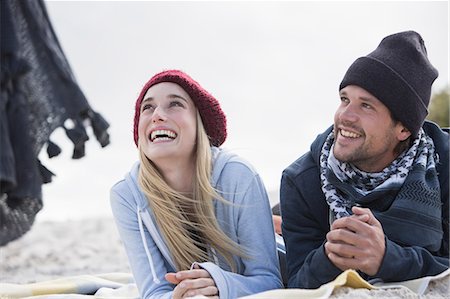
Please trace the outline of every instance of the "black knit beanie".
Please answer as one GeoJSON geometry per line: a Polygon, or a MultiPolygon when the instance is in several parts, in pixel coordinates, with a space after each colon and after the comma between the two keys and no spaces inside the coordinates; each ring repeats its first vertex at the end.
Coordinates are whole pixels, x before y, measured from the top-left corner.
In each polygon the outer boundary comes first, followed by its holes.
{"type": "Polygon", "coordinates": [[[438,72],[429,61],[423,39],[417,32],[411,31],[398,33],[385,37],[374,51],[366,56],[358,58],[350,67],[346,73],[340,85],[339,90],[349,85],[356,85],[363,88],[376,97],[391,111],[393,118],[401,122],[405,127],[409,129],[413,137],[416,137],[428,113],[428,106],[430,99],[431,87],[438,74],[438,72]]]}

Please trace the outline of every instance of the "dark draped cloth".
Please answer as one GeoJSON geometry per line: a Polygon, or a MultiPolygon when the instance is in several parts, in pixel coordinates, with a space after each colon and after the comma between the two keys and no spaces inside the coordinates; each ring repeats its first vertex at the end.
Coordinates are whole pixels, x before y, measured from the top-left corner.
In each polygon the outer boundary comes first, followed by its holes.
{"type": "Polygon", "coordinates": [[[102,147],[109,145],[109,136],[107,132],[109,125],[103,117],[92,109],[76,81],[50,22],[44,2],[40,0],[1,0],[1,45],[1,67],[0,130],[0,246],[21,236],[30,229],[39,210],[43,207],[41,185],[50,182],[54,174],[40,163],[38,156],[44,145],[50,158],[57,155],[62,150],[48,138],[57,127],[64,127],[68,138],[74,143],[73,160],[85,156],[85,142],[89,139],[85,128],[90,125],[95,136],[102,147]]]}

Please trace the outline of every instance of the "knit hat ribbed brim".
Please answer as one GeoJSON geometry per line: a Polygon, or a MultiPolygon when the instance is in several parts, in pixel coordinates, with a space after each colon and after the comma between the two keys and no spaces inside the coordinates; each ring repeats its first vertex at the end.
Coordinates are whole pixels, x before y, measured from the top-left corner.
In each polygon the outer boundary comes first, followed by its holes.
{"type": "Polygon", "coordinates": [[[219,101],[215,98],[187,74],[179,70],[167,70],[154,75],[143,87],[139,95],[135,105],[134,128],[134,140],[136,145],[138,145],[138,127],[140,116],[140,108],[143,98],[150,87],[159,83],[166,82],[171,82],[177,84],[187,92],[193,101],[200,114],[203,124],[212,146],[220,146],[225,141],[227,136],[226,117],[220,106],[219,101]]]}
{"type": "Polygon", "coordinates": [[[379,99],[391,112],[394,118],[402,123],[411,133],[413,137],[417,135],[428,113],[432,84],[438,76],[438,72],[428,60],[427,53],[422,37],[414,31],[407,31],[398,33],[385,37],[374,51],[366,56],[358,58],[350,67],[346,73],[340,85],[339,90],[349,85],[355,85],[360,86],[379,99]]]}

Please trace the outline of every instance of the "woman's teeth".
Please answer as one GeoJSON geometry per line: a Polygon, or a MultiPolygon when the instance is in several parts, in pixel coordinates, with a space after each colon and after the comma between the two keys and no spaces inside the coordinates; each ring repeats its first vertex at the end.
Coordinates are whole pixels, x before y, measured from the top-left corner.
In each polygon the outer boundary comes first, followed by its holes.
{"type": "Polygon", "coordinates": [[[156,139],[164,141],[166,141],[174,139],[178,136],[177,135],[175,132],[168,130],[154,130],[156,131],[152,131],[150,135],[150,139],[151,141],[155,141],[156,139]]]}

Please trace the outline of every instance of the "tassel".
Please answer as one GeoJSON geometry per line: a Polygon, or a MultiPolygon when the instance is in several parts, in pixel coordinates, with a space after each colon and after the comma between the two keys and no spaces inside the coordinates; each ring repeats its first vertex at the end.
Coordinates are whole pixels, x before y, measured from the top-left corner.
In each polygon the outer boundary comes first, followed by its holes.
{"type": "Polygon", "coordinates": [[[74,149],[73,152],[72,159],[79,159],[85,156],[85,144],[83,143],[78,143],[80,144],[76,144],[74,149]]]}
{"type": "Polygon", "coordinates": [[[74,149],[72,157],[74,159],[79,159],[85,156],[85,142],[90,139],[89,138],[87,134],[83,125],[79,121],[75,121],[75,125],[73,129],[66,129],[66,134],[69,138],[74,144],[74,149]]]}
{"type": "Polygon", "coordinates": [[[94,134],[101,145],[103,147],[107,146],[110,142],[109,135],[106,130],[108,129],[110,125],[109,124],[100,114],[96,112],[91,110],[91,113],[88,114],[91,120],[91,122],[94,134]]]}
{"type": "Polygon", "coordinates": [[[72,129],[66,129],[66,134],[72,142],[76,145],[80,143],[83,143],[89,139],[89,138],[83,126],[78,123],[77,123],[75,127],[72,129]]]}
{"type": "Polygon", "coordinates": [[[61,152],[61,148],[57,145],[51,141],[49,140],[48,139],[47,146],[47,153],[49,158],[52,158],[59,155],[61,152]]]}
{"type": "Polygon", "coordinates": [[[43,165],[41,163],[39,159],[37,160],[39,168],[39,169],[42,179],[43,183],[46,184],[52,182],[52,177],[56,175],[43,165]]]}

